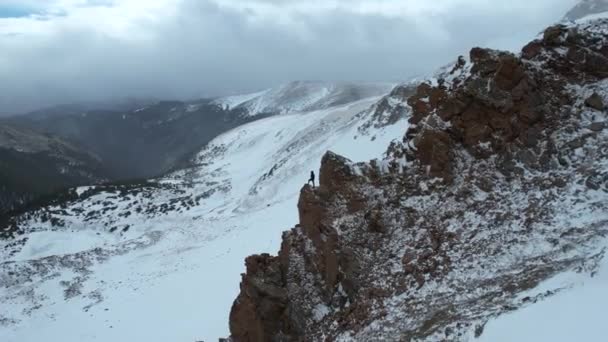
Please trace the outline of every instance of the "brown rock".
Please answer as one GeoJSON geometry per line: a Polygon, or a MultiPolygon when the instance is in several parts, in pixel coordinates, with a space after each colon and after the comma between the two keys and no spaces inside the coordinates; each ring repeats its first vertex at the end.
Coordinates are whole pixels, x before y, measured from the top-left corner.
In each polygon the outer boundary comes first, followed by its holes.
{"type": "Polygon", "coordinates": [[[470,57],[473,64],[471,71],[473,73],[478,73],[483,76],[486,76],[492,74],[498,70],[499,66],[499,62],[498,60],[489,49],[473,48],[470,53],[470,57]]]}
{"type": "Polygon", "coordinates": [[[443,101],[447,98],[447,94],[445,90],[439,87],[432,89],[429,96],[429,103],[432,109],[433,108],[437,108],[438,104],[442,101],[443,101]]]}
{"type": "Polygon", "coordinates": [[[421,100],[417,100],[413,105],[413,111],[418,114],[422,116],[426,116],[427,115],[431,112],[431,108],[428,102],[429,101],[421,100]]]}
{"type": "Polygon", "coordinates": [[[574,63],[583,63],[585,60],[587,55],[584,49],[576,47],[574,47],[569,49],[567,54],[567,58],[574,63]]]}
{"type": "Polygon", "coordinates": [[[585,105],[592,108],[597,110],[600,111],[604,110],[604,105],[602,97],[599,94],[595,93],[585,100],[585,105]]]}
{"type": "Polygon", "coordinates": [[[505,55],[500,58],[500,63],[494,79],[496,84],[498,88],[503,90],[510,91],[521,82],[524,77],[525,73],[517,58],[511,55],[505,55]]]}
{"type": "Polygon", "coordinates": [[[481,142],[487,142],[493,130],[489,126],[479,123],[473,123],[472,125],[466,128],[465,133],[465,144],[471,147],[475,146],[481,142]]]}
{"type": "Polygon", "coordinates": [[[604,78],[608,77],[608,59],[602,55],[598,53],[588,53],[583,66],[583,70],[599,78],[604,78]]]}
{"type": "Polygon", "coordinates": [[[530,86],[527,79],[523,78],[512,90],[511,93],[513,100],[518,101],[524,99],[526,95],[530,92],[530,86]]]}
{"type": "Polygon", "coordinates": [[[479,48],[481,47],[476,47],[470,50],[470,58],[472,62],[473,63],[477,63],[490,58],[490,56],[489,49],[479,48]]]}
{"type": "Polygon", "coordinates": [[[599,190],[601,185],[601,180],[597,177],[591,176],[589,177],[588,177],[585,183],[587,187],[593,190],[599,190]]]}
{"type": "Polygon", "coordinates": [[[452,144],[451,139],[447,133],[442,131],[424,131],[416,145],[416,152],[417,158],[421,163],[422,165],[430,167],[430,175],[434,177],[438,177],[446,179],[446,180],[451,179],[451,146],[452,144]]]}
{"type": "Polygon", "coordinates": [[[465,56],[459,56],[457,62],[453,68],[450,72],[450,74],[454,74],[456,71],[461,69],[466,65],[466,61],[464,57],[465,56]]]}
{"type": "Polygon", "coordinates": [[[593,122],[589,127],[589,129],[596,132],[600,132],[601,131],[605,128],[606,128],[606,123],[604,122],[593,122]]]}
{"type": "Polygon", "coordinates": [[[519,151],[518,155],[517,153],[518,160],[528,167],[534,167],[534,166],[538,161],[537,157],[536,156],[532,151],[528,149],[524,149],[524,150],[519,151]]]}
{"type": "Polygon", "coordinates": [[[482,116],[484,116],[486,109],[476,103],[474,103],[466,109],[461,115],[460,117],[465,123],[466,121],[468,126],[471,122],[478,122],[481,120],[482,116]]]}
{"type": "Polygon", "coordinates": [[[356,177],[353,173],[351,166],[352,162],[346,158],[329,151],[322,157],[319,178],[319,191],[333,193],[338,193],[345,188],[345,184],[353,181],[356,177]]]}
{"type": "Polygon", "coordinates": [[[386,230],[383,223],[382,222],[382,213],[380,209],[373,209],[375,210],[368,211],[364,216],[368,224],[369,228],[371,232],[382,233],[386,232],[386,230]]]}
{"type": "Polygon", "coordinates": [[[521,139],[524,144],[528,147],[534,147],[538,145],[539,141],[541,138],[541,133],[542,133],[538,128],[534,127],[533,127],[529,129],[525,132],[525,133],[521,135],[521,139]]]}
{"type": "Polygon", "coordinates": [[[523,108],[519,114],[519,117],[522,122],[528,125],[532,125],[540,121],[542,117],[542,114],[536,110],[531,108],[523,108]]]}
{"type": "Polygon", "coordinates": [[[232,338],[237,341],[266,341],[279,332],[287,332],[290,328],[283,326],[287,298],[287,294],[282,276],[279,258],[264,254],[247,257],[246,262],[247,273],[242,275],[241,291],[234,303],[230,315],[230,329],[232,338]]]}
{"type": "Polygon", "coordinates": [[[412,264],[406,264],[405,266],[404,264],[403,270],[405,274],[414,274],[416,271],[416,269],[414,265],[412,264]]]}
{"type": "Polygon", "coordinates": [[[567,28],[563,25],[556,25],[548,28],[544,31],[543,40],[546,44],[551,45],[557,45],[561,43],[564,38],[562,36],[563,33],[567,32],[567,28]]]}
{"type": "Polygon", "coordinates": [[[536,57],[541,53],[542,49],[542,43],[538,41],[533,41],[525,46],[522,50],[522,57],[525,59],[532,59],[536,57]]]}
{"type": "Polygon", "coordinates": [[[511,127],[511,117],[497,112],[493,112],[489,113],[489,126],[495,130],[509,130],[511,127]]]}
{"type": "Polygon", "coordinates": [[[464,102],[467,101],[462,99],[456,98],[450,98],[440,103],[439,102],[437,113],[442,120],[446,121],[450,120],[453,116],[461,114],[467,107],[470,102],[464,102]]]}
{"type": "Polygon", "coordinates": [[[487,193],[489,193],[493,191],[494,190],[494,186],[493,182],[490,178],[486,177],[480,177],[478,180],[477,185],[481,190],[487,193]]]}
{"type": "Polygon", "coordinates": [[[402,260],[403,265],[407,265],[416,260],[416,254],[414,250],[407,250],[404,254],[402,260]]]}
{"type": "MultiPolygon", "coordinates": [[[[523,222],[526,228],[533,229],[535,224],[550,223],[554,200],[559,200],[547,192],[540,201],[531,200],[539,190],[565,187],[582,177],[584,186],[598,191],[608,190],[608,176],[603,169],[595,170],[581,164],[578,158],[568,159],[576,148],[584,146],[597,149],[604,135],[580,129],[583,124],[593,132],[605,130],[607,122],[582,123],[581,116],[567,106],[580,101],[574,92],[569,96],[568,84],[586,86],[596,83],[603,72],[608,72],[608,52],[597,35],[579,34],[561,26],[549,27],[542,40],[531,43],[522,50],[522,58],[536,59],[533,68],[513,55],[479,48],[471,50],[472,75],[469,77],[455,71],[465,66],[461,57],[452,72],[458,77],[447,89],[447,82],[436,87],[422,83],[408,100],[413,112],[410,127],[403,142],[392,144],[382,165],[389,165],[389,172],[380,167],[380,161],[356,165],[359,176],[351,162],[332,153],[325,154],[321,166],[319,189],[303,187],[298,205],[300,211],[300,225],[284,235],[279,257],[265,255],[247,258],[247,274],[242,277],[241,292],[232,309],[230,327],[234,341],[305,341],[331,339],[345,332],[356,334],[383,314],[383,302],[377,299],[447,279],[442,276],[461,266],[473,267],[484,257],[491,257],[505,251],[505,244],[517,244],[529,238],[528,234],[512,232],[508,222],[523,222]],[[519,208],[518,200],[501,196],[512,180],[522,184],[521,189],[528,197],[528,209],[509,211],[508,208],[519,208]],[[315,306],[321,302],[331,309],[331,315],[320,321],[315,316],[315,306]],[[470,213],[480,216],[479,225],[465,222],[468,220],[459,220],[470,213]],[[464,221],[458,229],[458,235],[443,230],[454,222],[464,221]],[[429,182],[424,174],[449,180],[450,183],[429,182]],[[421,167],[400,168],[403,157],[421,167]],[[487,239],[479,234],[486,228],[500,239],[487,239]],[[486,152],[495,156],[486,160],[471,160],[471,153],[478,158],[486,152]],[[532,180],[521,166],[539,171],[532,180]],[[552,48],[558,46],[569,50],[566,56],[552,48]],[[487,192],[482,200],[476,196],[477,188],[487,192]],[[401,262],[401,270],[385,266],[401,262]],[[416,196],[425,196],[419,209],[416,196]]],[[[430,316],[424,303],[404,302],[403,313],[419,318],[421,329],[395,337],[406,341],[430,335],[464,318],[463,329],[474,325],[478,317],[460,317],[447,291],[437,307],[448,315],[424,327],[430,316]]],[[[545,277],[546,270],[540,264],[536,274],[523,273],[514,275],[502,284],[512,293],[524,289],[515,289],[508,284],[522,284],[517,275],[528,274],[530,280],[545,277]]],[[[606,106],[600,95],[600,103],[587,100],[588,107],[605,110],[606,106]]],[[[403,89],[392,93],[400,98],[407,96],[403,89]]],[[[390,109],[388,101],[381,102],[378,108],[390,109]]],[[[495,305],[491,294],[483,305],[495,305]]],[[[472,284],[485,287],[482,278],[472,284]]],[[[394,337],[383,334],[379,339],[394,337]]]]}

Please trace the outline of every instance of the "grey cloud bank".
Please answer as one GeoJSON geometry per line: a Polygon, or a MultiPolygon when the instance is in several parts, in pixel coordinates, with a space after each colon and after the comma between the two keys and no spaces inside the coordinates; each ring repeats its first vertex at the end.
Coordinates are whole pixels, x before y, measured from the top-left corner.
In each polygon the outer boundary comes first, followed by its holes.
{"type": "Polygon", "coordinates": [[[497,2],[493,0],[453,0],[435,1],[431,7],[423,1],[275,1],[222,1],[200,0],[165,1],[148,16],[136,12],[145,2],[132,0],[92,3],[74,1],[74,5],[65,9],[66,14],[24,19],[0,19],[0,113],[16,113],[62,103],[97,101],[129,97],[190,98],[256,90],[295,80],[376,81],[400,81],[430,72],[476,45],[514,49],[532,38],[544,27],[560,19],[576,0],[549,0],[497,2]]]}

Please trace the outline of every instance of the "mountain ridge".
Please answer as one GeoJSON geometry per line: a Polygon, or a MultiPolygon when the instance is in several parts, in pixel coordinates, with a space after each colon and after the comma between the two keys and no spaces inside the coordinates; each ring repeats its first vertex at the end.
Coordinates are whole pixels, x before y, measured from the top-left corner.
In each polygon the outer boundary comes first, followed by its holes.
{"type": "Polygon", "coordinates": [[[360,99],[387,94],[395,85],[390,83],[365,83],[343,82],[305,81],[296,81],[255,93],[220,98],[213,101],[218,104],[230,108],[243,109],[252,116],[262,113],[270,113],[283,114],[319,110],[341,105],[360,99]]]}
{"type": "Polygon", "coordinates": [[[3,162],[0,166],[0,216],[36,198],[64,188],[87,184],[94,184],[104,181],[107,176],[99,158],[55,136],[41,134],[19,127],[4,123],[0,123],[0,158],[3,162]]]}
{"type": "Polygon", "coordinates": [[[480,48],[471,49],[469,61],[461,57],[447,77],[421,84],[407,102],[413,111],[403,142],[390,144],[386,158],[365,163],[354,163],[330,151],[322,158],[319,188],[302,187],[298,205],[299,224],[283,234],[279,255],[260,254],[246,258],[247,272],[242,275],[241,291],[234,303],[230,317],[231,341],[309,340],[466,341],[483,335],[484,324],[490,319],[550,297],[564,288],[557,287],[526,297],[538,284],[560,273],[577,270],[591,277],[598,269],[604,254],[605,237],[608,232],[608,195],[606,109],[608,98],[608,53],[606,49],[608,20],[600,18],[575,24],[554,26],[546,29],[542,38],[526,45],[520,55],[480,48]]]}
{"type": "Polygon", "coordinates": [[[203,339],[211,340],[228,332],[228,316],[232,300],[238,291],[238,279],[244,257],[261,249],[273,250],[283,227],[297,221],[296,214],[289,209],[296,206],[300,185],[308,179],[309,172],[318,168],[317,162],[327,149],[338,150],[356,160],[367,160],[383,153],[387,144],[399,136],[404,127],[406,114],[392,125],[372,126],[364,132],[359,128],[372,119],[372,106],[382,98],[375,96],[343,105],[320,110],[270,116],[236,127],[216,137],[192,159],[191,166],[139,185],[123,184],[79,187],[68,191],[58,199],[0,221],[0,280],[0,298],[6,310],[0,313],[0,340],[28,340],[58,334],[66,341],[82,342],[82,336],[94,331],[102,339],[119,339],[135,332],[137,339],[154,341],[203,339]],[[161,321],[181,321],[180,332],[167,330],[161,321]],[[38,324],[42,329],[28,329],[28,324],[38,324]],[[175,291],[176,280],[181,290],[175,291]],[[49,322],[49,314],[56,318],[49,322]],[[164,300],[151,301],[152,297],[164,300]]]}
{"type": "Polygon", "coordinates": [[[608,12],[608,1],[604,0],[582,0],[573,8],[565,15],[564,20],[570,21],[574,21],[582,19],[587,16],[595,14],[599,14],[603,12],[608,12]]]}

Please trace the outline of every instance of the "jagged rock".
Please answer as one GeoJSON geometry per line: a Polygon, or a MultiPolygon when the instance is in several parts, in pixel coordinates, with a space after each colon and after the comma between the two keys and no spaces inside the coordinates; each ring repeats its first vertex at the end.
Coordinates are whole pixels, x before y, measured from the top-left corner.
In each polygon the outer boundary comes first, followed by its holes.
{"type": "Polygon", "coordinates": [[[231,317],[231,332],[235,341],[387,340],[406,341],[440,340],[461,341],[466,336],[483,334],[483,321],[523,306],[520,295],[560,272],[573,270],[593,259],[607,228],[608,198],[600,198],[608,187],[608,177],[604,170],[608,157],[608,137],[595,125],[590,134],[588,121],[580,115],[583,94],[605,81],[602,61],[602,31],[587,23],[576,30],[563,25],[546,29],[543,38],[528,45],[521,56],[479,48],[472,49],[470,66],[458,60],[453,75],[435,83],[421,83],[407,102],[413,112],[403,141],[390,144],[386,159],[356,164],[329,151],[321,161],[320,188],[303,187],[298,205],[301,224],[284,234],[279,256],[250,259],[231,317]],[[571,218],[578,217],[580,208],[588,210],[582,229],[571,218]]]}
{"type": "Polygon", "coordinates": [[[246,259],[247,274],[243,274],[243,280],[241,284],[241,292],[234,304],[230,316],[230,330],[234,341],[266,341],[289,330],[285,324],[285,311],[287,303],[287,293],[284,287],[279,259],[265,254],[257,256],[251,256],[246,259]]]}
{"type": "Polygon", "coordinates": [[[595,132],[597,132],[602,131],[605,127],[606,129],[606,123],[604,122],[593,122],[589,127],[589,129],[595,132]]]}
{"type": "Polygon", "coordinates": [[[447,133],[439,131],[427,131],[421,134],[420,139],[416,144],[416,155],[423,167],[429,167],[429,175],[446,179],[451,179],[451,162],[452,164],[451,147],[452,143],[450,137],[447,133]]]}
{"type": "Polygon", "coordinates": [[[589,177],[588,177],[585,183],[588,188],[595,190],[599,190],[601,185],[601,180],[597,177],[591,176],[589,177]]]}
{"type": "Polygon", "coordinates": [[[585,105],[592,108],[597,110],[600,111],[604,110],[604,105],[602,97],[599,94],[595,93],[585,100],[585,105]]]}
{"type": "Polygon", "coordinates": [[[543,47],[542,43],[538,41],[534,41],[526,45],[522,50],[522,57],[525,59],[532,59],[538,56],[542,51],[543,47]]]}
{"type": "Polygon", "coordinates": [[[545,30],[543,36],[543,40],[546,44],[551,45],[558,45],[566,40],[562,35],[567,32],[567,27],[563,25],[557,25],[549,27],[545,30]]]}
{"type": "Polygon", "coordinates": [[[450,72],[451,76],[452,75],[458,70],[462,70],[466,64],[466,59],[463,57],[465,56],[459,56],[456,63],[450,72]]]}

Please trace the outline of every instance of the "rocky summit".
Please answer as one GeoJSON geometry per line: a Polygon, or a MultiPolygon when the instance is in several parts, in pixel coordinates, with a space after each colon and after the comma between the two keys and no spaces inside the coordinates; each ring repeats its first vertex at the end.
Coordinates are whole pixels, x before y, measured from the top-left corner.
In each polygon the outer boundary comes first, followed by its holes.
{"type": "Polygon", "coordinates": [[[548,298],[563,289],[532,291],[541,282],[563,272],[574,271],[592,276],[604,254],[601,243],[608,233],[608,19],[601,18],[547,28],[542,37],[525,46],[519,55],[475,47],[468,58],[461,57],[443,77],[420,84],[406,102],[412,109],[410,125],[402,141],[390,144],[384,159],[357,164],[329,151],[322,159],[319,188],[303,187],[299,201],[299,225],[284,233],[278,257],[265,254],[247,257],[240,290],[229,317],[232,341],[463,341],[482,335],[486,321],[548,298]]]}

